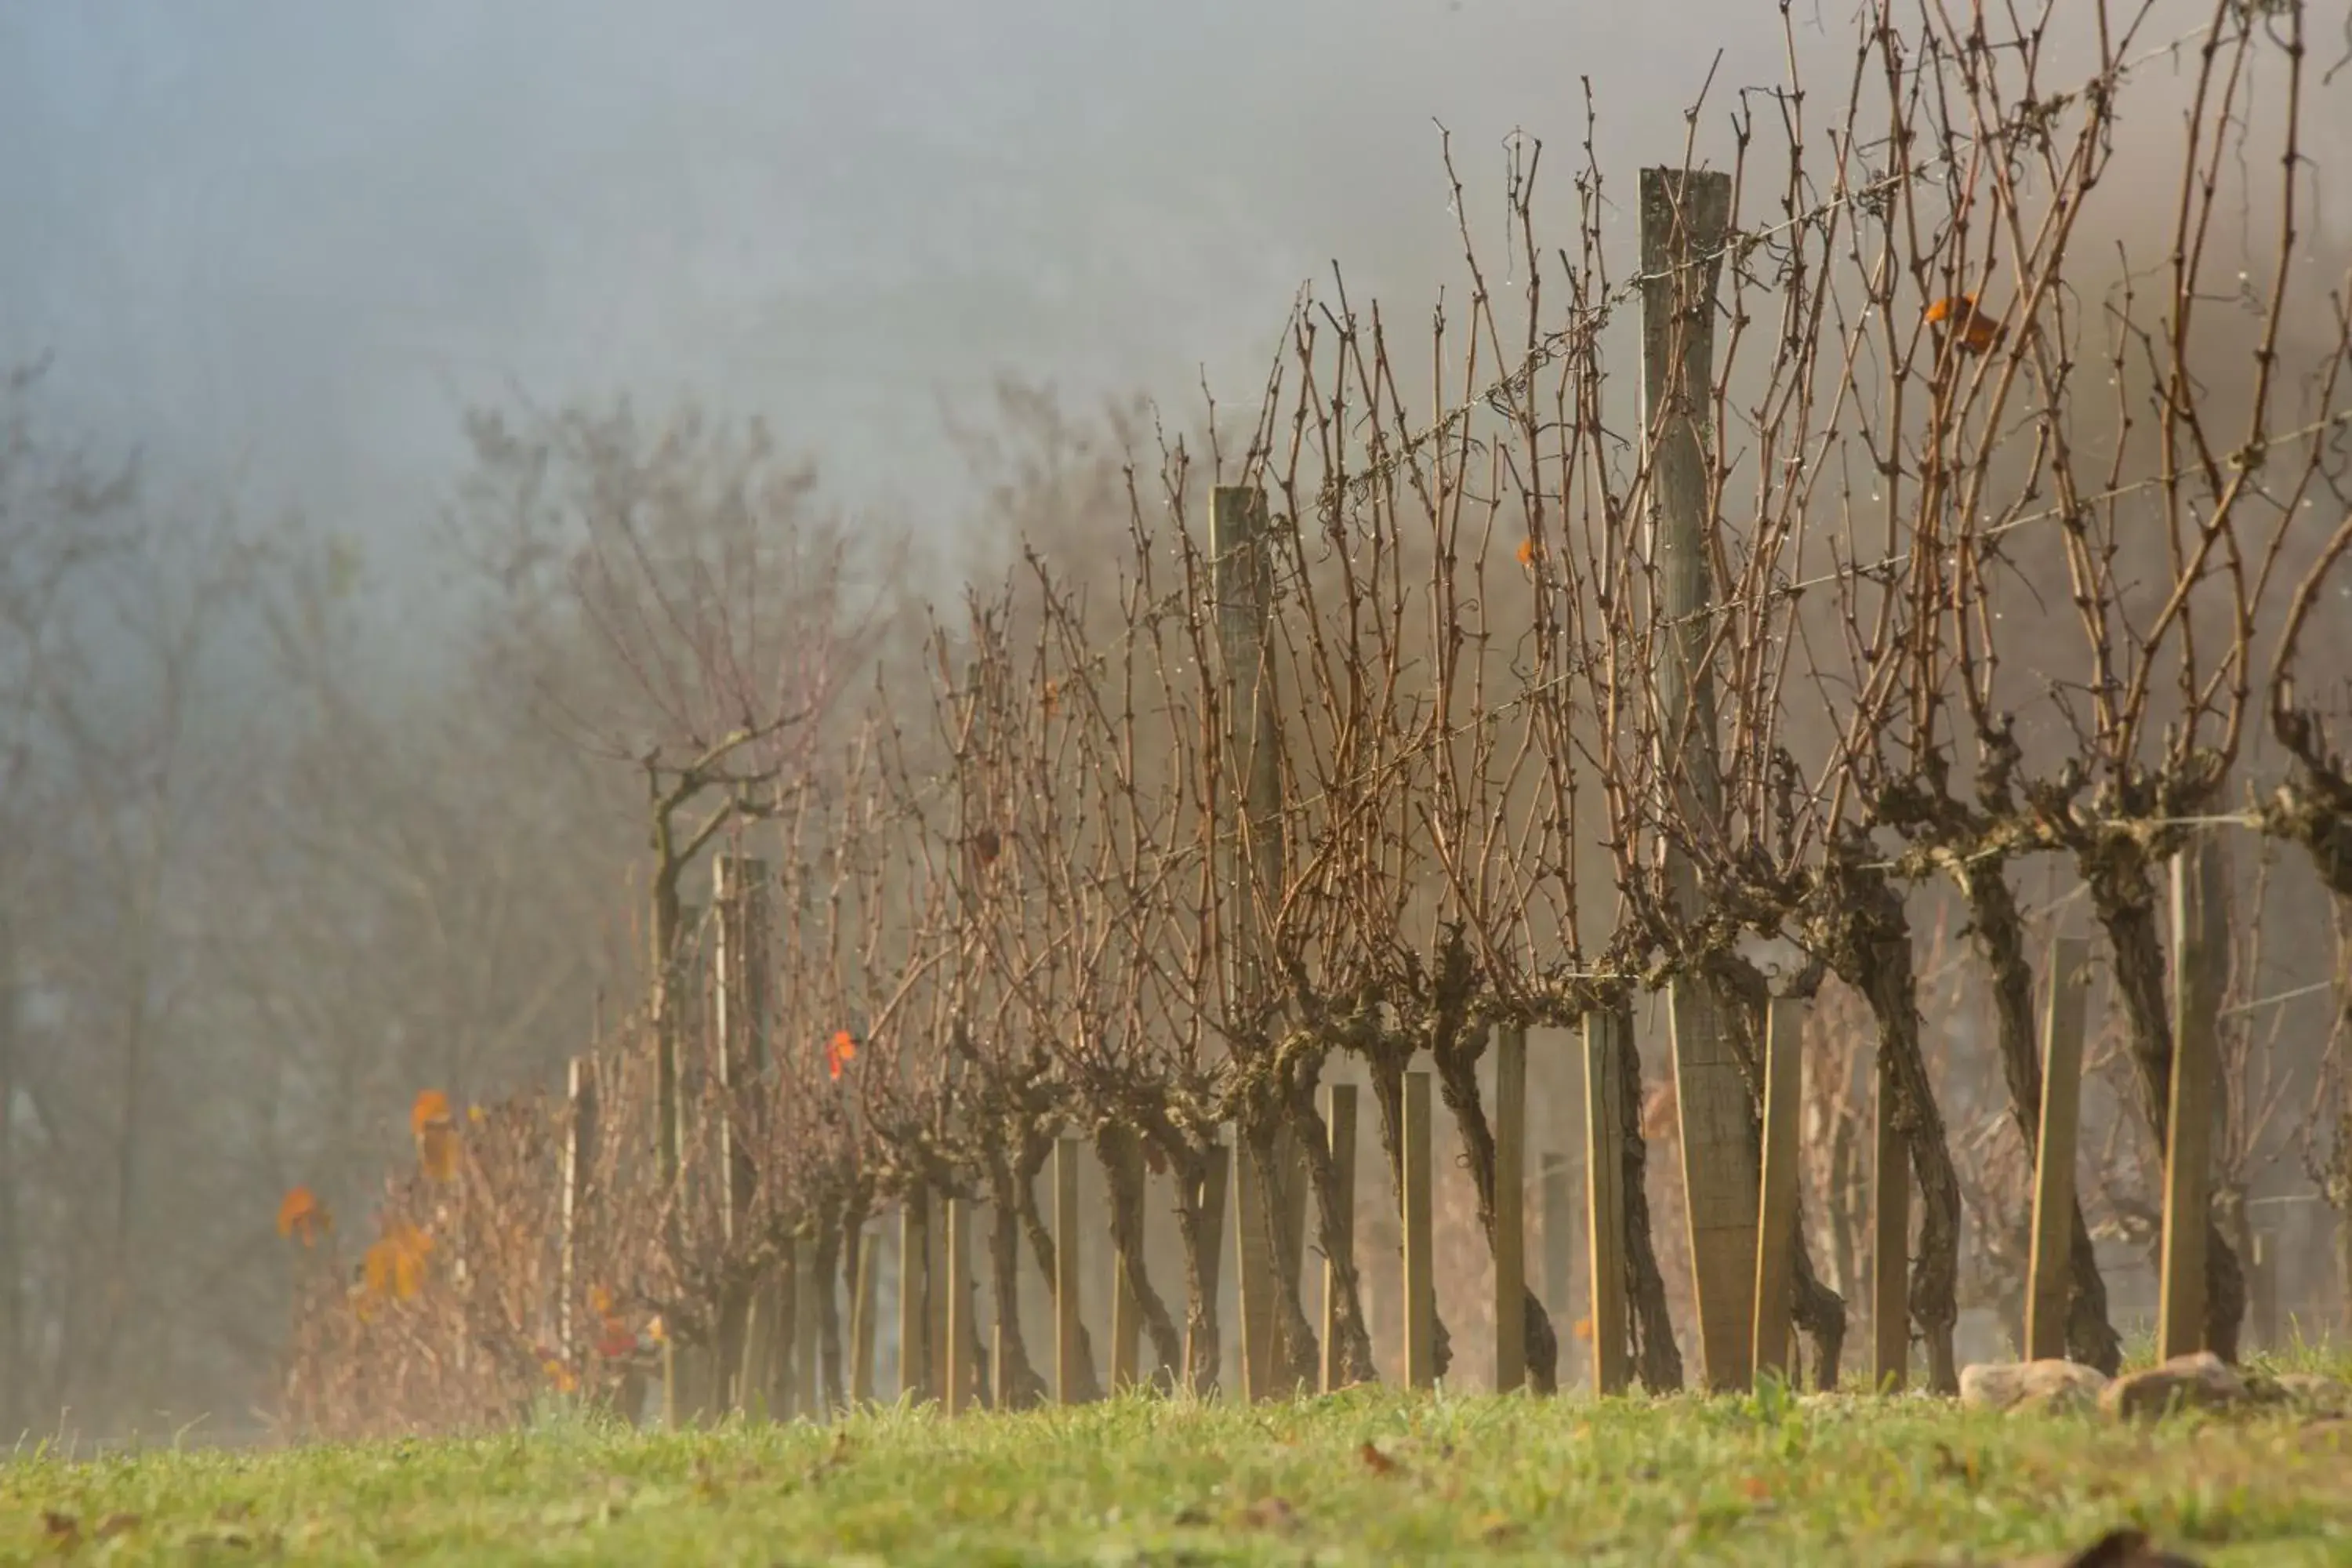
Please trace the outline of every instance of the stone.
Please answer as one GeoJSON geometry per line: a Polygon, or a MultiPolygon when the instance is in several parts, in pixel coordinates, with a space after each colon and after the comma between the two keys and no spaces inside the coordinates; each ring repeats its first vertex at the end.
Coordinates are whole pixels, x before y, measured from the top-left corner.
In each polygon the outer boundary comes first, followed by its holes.
{"type": "Polygon", "coordinates": [[[2221,1409],[2245,1405],[2252,1396],[2239,1374],[2210,1352],[2198,1352],[2116,1379],[2102,1394],[2099,1404],[2109,1415],[2126,1419],[2158,1417],[2174,1409],[2221,1409]]]}
{"type": "Polygon", "coordinates": [[[2097,1369],[2055,1358],[2026,1363],[1996,1363],[1973,1364],[1963,1369],[1960,1378],[1960,1399],[1964,1407],[1994,1411],[2052,1412],[2084,1408],[2097,1402],[2109,1382],[2097,1369]]]}

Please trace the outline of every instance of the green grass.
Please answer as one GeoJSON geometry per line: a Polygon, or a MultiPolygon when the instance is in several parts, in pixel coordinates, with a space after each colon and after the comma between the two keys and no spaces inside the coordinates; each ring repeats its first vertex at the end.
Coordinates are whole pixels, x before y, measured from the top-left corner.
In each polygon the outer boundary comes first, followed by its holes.
{"type": "Polygon", "coordinates": [[[644,1435],[571,1417],[499,1437],[242,1452],[187,1450],[81,1460],[28,1450],[0,1466],[0,1561],[513,1562],[842,1563],[1876,1563],[1981,1561],[2084,1543],[2108,1527],[2134,1523],[2213,1564],[2352,1563],[2352,1426],[2277,1412],[2125,1428],[2091,1416],[1987,1417],[1922,1400],[1744,1398],[1608,1401],[1407,1396],[1371,1390],[1257,1410],[1129,1399],[1079,1410],[940,1421],[927,1412],[884,1411],[834,1427],[737,1426],[707,1432],[644,1435]]]}

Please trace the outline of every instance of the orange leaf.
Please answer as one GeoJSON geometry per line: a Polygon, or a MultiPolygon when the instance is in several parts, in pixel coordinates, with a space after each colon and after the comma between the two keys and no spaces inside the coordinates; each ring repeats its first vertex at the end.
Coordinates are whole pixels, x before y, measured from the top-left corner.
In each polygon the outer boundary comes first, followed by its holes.
{"type": "Polygon", "coordinates": [[[1537,545],[1533,536],[1522,539],[1517,549],[1516,553],[1517,562],[1523,566],[1532,564],[1537,553],[1537,545]]]}
{"type": "Polygon", "coordinates": [[[307,1185],[297,1185],[285,1194],[277,1215],[277,1231],[281,1237],[297,1238],[305,1248],[313,1246],[320,1235],[331,1229],[331,1215],[307,1185]]]}
{"type": "Polygon", "coordinates": [[[857,1054],[855,1039],[848,1031],[836,1031],[828,1043],[826,1056],[830,1077],[837,1082],[843,1075],[843,1069],[846,1063],[855,1059],[857,1054]]]}
{"type": "Polygon", "coordinates": [[[1571,1330],[1572,1336],[1581,1342],[1590,1342],[1593,1336],[1593,1327],[1591,1320],[1588,1315],[1576,1320],[1571,1330]]]}
{"type": "Polygon", "coordinates": [[[396,1249],[389,1240],[379,1240],[369,1247],[362,1261],[365,1291],[371,1298],[382,1298],[391,1294],[396,1249]]]}
{"type": "Polygon", "coordinates": [[[601,1284],[590,1286],[588,1293],[588,1301],[592,1310],[601,1318],[608,1317],[612,1314],[614,1303],[611,1291],[601,1284]]]}
{"type": "Polygon", "coordinates": [[[388,1227],[382,1238],[369,1247],[363,1258],[363,1277],[366,1293],[375,1299],[410,1300],[421,1292],[424,1284],[426,1259],[435,1247],[434,1238],[413,1224],[403,1220],[388,1227]]]}
{"type": "Polygon", "coordinates": [[[429,1089],[419,1092],[412,1105],[411,1117],[412,1133],[421,1139],[430,1128],[450,1125],[452,1119],[450,1101],[443,1091],[429,1089]]]}

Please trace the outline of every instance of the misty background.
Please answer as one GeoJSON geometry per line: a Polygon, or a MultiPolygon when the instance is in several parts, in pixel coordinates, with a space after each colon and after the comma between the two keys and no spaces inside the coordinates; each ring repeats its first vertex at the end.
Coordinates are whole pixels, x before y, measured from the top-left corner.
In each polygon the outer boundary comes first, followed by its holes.
{"type": "Polygon", "coordinates": [[[1531,0],[1218,0],[1177,10],[1135,3],[706,3],[655,7],[613,0],[429,1],[395,6],[276,4],[14,5],[0,13],[0,278],[8,358],[55,353],[49,392],[85,426],[112,430],[261,506],[291,505],[368,542],[370,560],[398,572],[459,456],[461,411],[522,394],[550,405],[625,391],[651,406],[681,394],[766,415],[785,442],[820,455],[830,486],[927,530],[954,526],[961,459],[942,432],[942,405],[971,418],[999,374],[1049,384],[1070,401],[1149,390],[1188,410],[1201,366],[1227,401],[1255,398],[1295,289],[1342,259],[1357,285],[1421,302],[1456,249],[1433,120],[1454,131],[1466,173],[1486,180],[1515,126],[1546,137],[1563,179],[1583,130],[1582,73],[1595,79],[1609,164],[1674,155],[1715,47],[1769,82],[1783,66],[1773,7],[1720,2],[1675,6],[1673,26],[1637,7],[1561,7],[1531,0]]]}
{"type": "MultiPolygon", "coordinates": [[[[683,456],[746,478],[805,459],[816,488],[791,503],[849,542],[882,608],[875,661],[904,656],[925,606],[1004,563],[1020,533],[1079,542],[1126,523],[1117,487],[1045,487],[1066,509],[1027,512],[986,481],[992,453],[1040,453],[1034,428],[1008,428],[1003,381],[1042,388],[1076,419],[1139,396],[1191,429],[1206,385],[1225,410],[1255,408],[1297,289],[1342,264],[1357,303],[1381,297],[1413,341],[1461,258],[1437,126],[1449,130],[1481,248],[1504,255],[1503,143],[1517,130],[1541,138],[1556,241],[1570,243],[1590,79],[1625,272],[1635,169],[1682,158],[1685,108],[1706,88],[1698,161],[1727,165],[1739,89],[1785,83],[1791,52],[1779,8],[1755,0],[1575,7],[1549,0],[990,0],[412,1],[18,4],[0,8],[0,369],[42,365],[0,395],[0,1430],[259,1432],[285,1334],[290,1263],[270,1223],[281,1193],[305,1183],[357,1231],[418,1088],[492,1096],[545,1076],[628,995],[631,866],[644,834],[636,779],[582,747],[535,700],[586,638],[515,475],[648,450],[670,409],[692,402],[720,429],[764,420],[773,460],[698,447],[683,456]],[[568,447],[555,416],[592,410],[593,436],[568,447]]],[[[1797,0],[1789,23],[1832,121],[1853,59],[1853,7],[1797,0]]],[[[2352,196],[2322,181],[2312,226],[2319,249],[2346,245],[2352,196]]],[[[2308,150],[2325,170],[2352,170],[2340,90],[2308,150]]],[[[1051,461],[1116,464],[1098,432],[1051,461]]]]}

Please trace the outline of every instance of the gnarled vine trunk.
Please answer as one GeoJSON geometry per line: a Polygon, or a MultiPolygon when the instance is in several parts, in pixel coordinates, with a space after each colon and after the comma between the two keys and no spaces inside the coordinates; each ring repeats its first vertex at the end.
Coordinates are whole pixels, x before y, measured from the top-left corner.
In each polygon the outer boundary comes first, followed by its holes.
{"type": "Polygon", "coordinates": [[[1220,1335],[1213,1285],[1216,1250],[1210,1240],[1219,1220],[1212,1206],[1215,1194],[1206,1193],[1209,1158],[1194,1152],[1178,1164],[1180,1237],[1185,1259],[1187,1299],[1185,1336],[1180,1376],[1188,1377],[1192,1392],[1203,1398],[1216,1393],[1221,1358],[1220,1335]]]}
{"type": "MultiPolygon", "coordinates": [[[[1770,991],[1764,976],[1752,964],[1734,954],[1724,954],[1708,965],[1708,975],[1727,1005],[1719,1007],[1718,1016],[1732,1021],[1731,1044],[1749,1088],[1749,1135],[1761,1158],[1763,1102],[1763,1036],[1770,991]]],[[[1795,1225],[1792,1278],[1792,1315],[1797,1325],[1813,1342],[1816,1387],[1833,1391],[1840,1376],[1847,1319],[1845,1300],[1819,1277],[1812,1261],[1801,1206],[1795,1225]]]]}
{"type": "Polygon", "coordinates": [[[1316,1104],[1312,1086],[1302,1081],[1288,1094],[1287,1110],[1291,1124],[1300,1142],[1306,1170],[1315,1195],[1318,1241],[1328,1265],[1330,1329],[1335,1343],[1337,1384],[1343,1386],[1377,1380],[1369,1327],[1362,1310],[1360,1277],[1354,1258],[1352,1214],[1349,1213],[1339,1166],[1331,1152],[1328,1129],[1316,1104]]]}
{"type": "MultiPolygon", "coordinates": [[[[1963,879],[1970,908],[1972,940],[1992,979],[1998,1025],[1997,1038],[2010,1095],[2012,1117],[2037,1171],[2042,1158],[2038,1142],[2043,1084],[2033,1003],[2033,979],[2025,951],[2024,924],[2001,863],[1972,868],[1963,879]]],[[[2113,1377],[2122,1364],[2121,1340],[2109,1320],[2105,1290],[2084,1215],[2078,1198],[2072,1211],[2066,1347],[2069,1358],[2113,1377]]]]}
{"type": "MultiPolygon", "coordinates": [[[[1043,1169],[1046,1144],[1039,1140],[1040,1152],[1034,1162],[1024,1160],[1024,1174],[1016,1186],[1019,1218],[1030,1242],[1033,1256],[1045,1279],[1050,1282],[1058,1279],[1055,1244],[1050,1226],[1045,1223],[1035,1198],[1035,1175],[1043,1169]]],[[[1100,1398],[1102,1391],[1096,1374],[1090,1333],[1081,1317],[1077,1329],[1078,1346],[1076,1387],[1070,1394],[1075,1403],[1090,1403],[1100,1398]]]]}
{"type": "MultiPolygon", "coordinates": [[[[2155,888],[2146,859],[2111,847],[2085,868],[2095,913],[2107,935],[2114,962],[2117,991],[2125,1011],[2146,1114],[2159,1149],[2168,1146],[2168,1116],[2173,1044],[2167,969],[2157,921],[2155,888]]],[[[2240,1261],[2221,1224],[2207,1215],[2206,1347],[2226,1361],[2236,1362],[2247,1292],[2240,1261]]]]}
{"type": "MultiPolygon", "coordinates": [[[[1003,1391],[1002,1407],[1024,1409],[1041,1402],[1046,1390],[1028,1356],[1018,1311],[1018,1284],[1021,1215],[1015,1187],[1025,1180],[1001,1153],[992,1153],[987,1162],[992,1218],[989,1247],[992,1289],[997,1310],[996,1351],[1003,1364],[991,1368],[992,1375],[984,1387],[1003,1391]]],[[[974,1314],[975,1365],[982,1360],[974,1314]]]]}
{"type": "Polygon", "coordinates": [[[1664,1279],[1657,1261],[1646,1192],[1646,1150],[1642,1125],[1642,1065],[1627,1008],[1612,1034],[1618,1043],[1620,1081],[1629,1087],[1621,1109],[1622,1176],[1623,1193],[1626,1289],[1631,1309],[1628,1314],[1635,1373],[1645,1389],[1655,1394],[1677,1391],[1684,1387],[1684,1368],[1675,1338],[1664,1279]]]}
{"type": "Polygon", "coordinates": [[[1145,1193],[1144,1173],[1133,1132],[1114,1123],[1099,1124],[1095,1140],[1097,1155],[1105,1171],[1114,1250],[1126,1273],[1127,1282],[1162,1371],[1162,1383],[1171,1380],[1181,1368],[1181,1338],[1164,1301],[1152,1284],[1146,1258],[1144,1213],[1145,1193]]]}
{"type": "MultiPolygon", "coordinates": [[[[1476,1079],[1476,1065],[1491,1031],[1481,1026],[1462,1030],[1448,1048],[1435,1058],[1443,1100],[1454,1114],[1475,1192],[1479,1220],[1492,1254],[1496,1241],[1496,1142],[1483,1110],[1476,1079]]],[[[1556,1334],[1540,1300],[1532,1289],[1525,1289],[1523,1346],[1528,1385],[1539,1394],[1557,1391],[1558,1349],[1556,1334]]]]}
{"type": "MultiPolygon", "coordinates": [[[[1380,1121],[1381,1143],[1402,1231],[1404,1196],[1402,1132],[1404,1079],[1409,1053],[1402,1047],[1385,1047],[1367,1054],[1370,1079],[1380,1121]]],[[[1450,1335],[1443,1319],[1432,1305],[1432,1376],[1442,1379],[1451,1365],[1450,1335]]]]}

